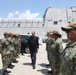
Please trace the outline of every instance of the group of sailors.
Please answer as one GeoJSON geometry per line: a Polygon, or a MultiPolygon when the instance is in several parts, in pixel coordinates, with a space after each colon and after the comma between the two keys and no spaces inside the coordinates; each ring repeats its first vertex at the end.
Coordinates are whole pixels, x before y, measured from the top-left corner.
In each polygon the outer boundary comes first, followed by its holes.
{"type": "Polygon", "coordinates": [[[21,46],[21,42],[20,35],[6,32],[4,32],[3,36],[4,34],[4,38],[1,40],[0,45],[0,52],[2,56],[3,70],[3,75],[5,75],[6,72],[7,74],[11,72],[12,71],[8,71],[7,68],[9,68],[13,69],[14,65],[12,65],[12,63],[16,63],[19,62],[15,59],[19,58],[20,50],[21,46]]]}
{"type": "Polygon", "coordinates": [[[73,22],[71,23],[67,26],[63,27],[61,27],[62,31],[63,31],[67,34],[67,38],[69,41],[67,43],[65,48],[63,48],[62,42],[61,42],[57,39],[61,38],[61,34],[57,31],[56,30],[52,30],[48,32],[47,31],[47,36],[48,38],[46,44],[47,58],[49,62],[49,65],[46,66],[49,66],[51,69],[52,70],[47,72],[53,75],[76,75],[76,22],[73,22]]]}
{"type": "MultiPolygon", "coordinates": [[[[60,38],[61,38],[61,34],[57,31],[56,30],[52,30],[48,32],[47,31],[47,36],[48,38],[46,44],[47,57],[49,62],[49,65],[51,69],[52,70],[47,72],[53,75],[76,75],[76,22],[73,22],[71,23],[67,26],[65,27],[61,27],[61,28],[65,33],[66,31],[67,37],[68,41],[69,39],[68,43],[67,43],[65,48],[63,48],[62,44],[63,43],[57,40],[60,38]]],[[[8,68],[12,68],[15,66],[11,64],[13,63],[17,63],[18,61],[15,59],[19,58],[21,46],[21,39],[20,35],[6,32],[4,34],[4,38],[1,40],[0,45],[0,52],[2,56],[3,67],[4,75],[5,75],[6,71],[7,73],[11,72],[6,69],[8,68]]]]}

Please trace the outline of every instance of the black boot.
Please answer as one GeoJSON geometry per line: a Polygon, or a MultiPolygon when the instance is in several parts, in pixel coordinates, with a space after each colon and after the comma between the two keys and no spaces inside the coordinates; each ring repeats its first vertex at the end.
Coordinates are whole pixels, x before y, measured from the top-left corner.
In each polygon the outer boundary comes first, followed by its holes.
{"type": "Polygon", "coordinates": [[[13,63],[18,63],[18,61],[16,60],[14,60],[13,63]]]}
{"type": "Polygon", "coordinates": [[[12,72],[11,71],[5,70],[4,69],[3,75],[10,75],[8,74],[12,72]]]}
{"type": "Polygon", "coordinates": [[[35,65],[33,65],[33,69],[35,69],[35,65]]]}
{"type": "Polygon", "coordinates": [[[52,71],[48,71],[49,74],[53,74],[53,72],[52,71]]]}
{"type": "Polygon", "coordinates": [[[13,69],[13,67],[16,67],[10,63],[8,67],[8,68],[13,69]]]}

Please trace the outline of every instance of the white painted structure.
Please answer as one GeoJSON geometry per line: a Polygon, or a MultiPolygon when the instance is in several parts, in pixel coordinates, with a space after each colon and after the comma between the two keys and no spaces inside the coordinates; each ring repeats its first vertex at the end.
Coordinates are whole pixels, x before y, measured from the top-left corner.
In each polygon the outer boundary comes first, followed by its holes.
{"type": "Polygon", "coordinates": [[[23,19],[19,20],[9,20],[11,19],[7,20],[2,19],[4,20],[0,20],[0,38],[4,37],[3,36],[3,34],[5,31],[14,33],[23,34],[31,33],[31,31],[35,31],[38,36],[41,37],[45,37],[46,32],[50,30],[57,30],[64,36],[61,38],[66,38],[65,33],[61,30],[61,26],[67,25],[69,23],[73,21],[76,21],[76,7],[66,8],[68,9],[62,8],[52,8],[50,7],[46,9],[45,12],[43,16],[43,20],[27,20],[23,19]]]}
{"type": "Polygon", "coordinates": [[[44,24],[46,28],[46,30],[57,30],[61,33],[63,37],[62,36],[63,39],[67,37],[66,36],[65,31],[64,33],[61,29],[61,27],[69,24],[70,22],[75,21],[76,21],[76,7],[66,8],[68,9],[60,8],[52,8],[50,7],[46,9],[44,16],[44,24]]]}

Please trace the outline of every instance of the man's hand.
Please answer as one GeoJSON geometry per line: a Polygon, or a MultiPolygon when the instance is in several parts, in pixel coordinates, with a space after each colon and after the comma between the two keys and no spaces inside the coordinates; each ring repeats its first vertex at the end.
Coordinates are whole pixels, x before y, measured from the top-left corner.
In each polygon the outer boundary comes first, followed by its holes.
{"type": "Polygon", "coordinates": [[[37,52],[38,54],[38,49],[40,48],[37,48],[37,52]]]}

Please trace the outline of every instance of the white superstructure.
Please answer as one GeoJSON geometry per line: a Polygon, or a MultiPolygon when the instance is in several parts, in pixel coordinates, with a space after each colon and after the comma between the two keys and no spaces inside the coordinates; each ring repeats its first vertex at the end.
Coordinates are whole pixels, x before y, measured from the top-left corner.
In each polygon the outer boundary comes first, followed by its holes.
{"type": "Polygon", "coordinates": [[[60,31],[60,33],[64,36],[61,38],[66,38],[65,34],[66,33],[62,32],[61,27],[62,26],[66,25],[71,22],[74,21],[76,21],[76,7],[66,8],[68,9],[62,8],[54,8],[48,7],[45,11],[44,15],[43,16],[43,20],[27,20],[23,19],[19,20],[12,20],[8,19],[10,20],[6,20],[4,19],[0,20],[0,35],[1,39],[3,36],[2,36],[5,31],[14,33],[23,34],[31,33],[31,31],[35,31],[38,36],[41,37],[45,37],[46,32],[50,30],[56,30],[60,31]]]}

